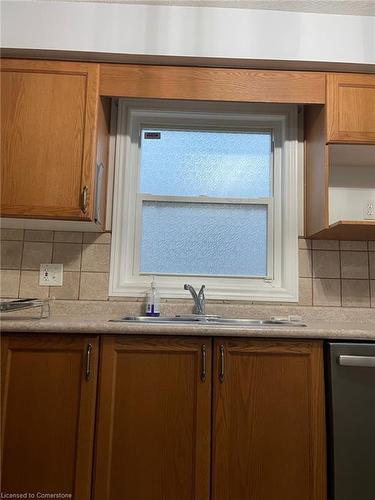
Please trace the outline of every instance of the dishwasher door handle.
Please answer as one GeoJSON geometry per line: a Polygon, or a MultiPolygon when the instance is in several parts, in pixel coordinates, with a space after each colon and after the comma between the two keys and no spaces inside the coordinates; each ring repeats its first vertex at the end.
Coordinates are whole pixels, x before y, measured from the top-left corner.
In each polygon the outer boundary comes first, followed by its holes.
{"type": "Polygon", "coordinates": [[[375,368],[375,356],[366,356],[344,355],[339,355],[338,358],[338,365],[343,366],[362,367],[375,368]]]}

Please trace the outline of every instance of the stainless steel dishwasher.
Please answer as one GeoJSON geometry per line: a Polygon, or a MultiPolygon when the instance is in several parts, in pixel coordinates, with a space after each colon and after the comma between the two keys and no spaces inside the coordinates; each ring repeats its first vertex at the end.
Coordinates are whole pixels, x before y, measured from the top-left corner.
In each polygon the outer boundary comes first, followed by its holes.
{"type": "Polygon", "coordinates": [[[353,343],[327,342],[326,348],[327,419],[328,429],[328,459],[330,500],[375,500],[375,343],[353,343]]]}

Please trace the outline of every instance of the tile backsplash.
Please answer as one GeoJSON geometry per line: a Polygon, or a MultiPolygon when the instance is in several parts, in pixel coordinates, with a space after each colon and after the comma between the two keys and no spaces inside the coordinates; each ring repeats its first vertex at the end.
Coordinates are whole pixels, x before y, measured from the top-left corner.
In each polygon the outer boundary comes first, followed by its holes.
{"type": "MultiPolygon", "coordinates": [[[[53,297],[58,300],[108,300],[108,289],[111,234],[7,229],[1,229],[1,296],[10,298],[27,297],[33,296],[42,298],[53,297]],[[39,287],[39,263],[52,263],[64,264],[63,287],[39,287]]],[[[299,271],[300,305],[311,306],[375,307],[375,242],[357,241],[337,241],[309,240],[299,239],[299,271]]]]}
{"type": "Polygon", "coordinates": [[[110,257],[110,233],[99,234],[91,233],[47,231],[2,229],[1,234],[1,297],[27,297],[34,296],[43,298],[52,297],[56,299],[75,300],[108,300],[109,261],[110,257]],[[63,287],[51,287],[39,286],[39,268],[41,263],[62,263],[64,267],[63,287]]]}

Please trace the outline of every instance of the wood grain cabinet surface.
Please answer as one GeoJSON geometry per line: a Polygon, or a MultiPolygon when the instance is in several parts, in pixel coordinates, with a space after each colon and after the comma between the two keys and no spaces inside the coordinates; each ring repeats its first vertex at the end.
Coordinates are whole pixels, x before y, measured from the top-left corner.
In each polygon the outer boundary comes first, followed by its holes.
{"type": "Polygon", "coordinates": [[[304,120],[305,132],[305,234],[306,238],[346,240],[375,240],[375,221],[364,217],[366,199],[363,200],[362,212],[358,211],[358,190],[365,188],[371,191],[372,185],[368,184],[362,167],[375,169],[375,155],[372,151],[375,145],[375,75],[366,74],[327,73],[326,78],[327,95],[325,106],[317,105],[305,106],[304,120]],[[348,206],[357,207],[354,211],[343,209],[345,203],[336,195],[340,190],[347,193],[348,206]],[[357,170],[356,174],[352,174],[352,185],[348,184],[350,176],[346,167],[357,170]],[[335,204],[339,207],[339,211],[333,209],[335,204]],[[336,217],[330,217],[333,212],[336,217]],[[346,154],[350,162],[345,158],[346,154]]]}
{"type": "Polygon", "coordinates": [[[327,75],[327,142],[375,144],[375,75],[367,74],[351,74],[333,73],[327,75]]]}
{"type": "Polygon", "coordinates": [[[326,496],[325,471],[326,467],[325,452],[325,430],[322,346],[320,342],[274,341],[257,341],[246,339],[215,339],[213,355],[213,441],[212,464],[212,500],[324,500],[326,496]]]}
{"type": "Polygon", "coordinates": [[[182,338],[175,337],[163,338],[134,338],[104,337],[102,347],[100,371],[99,406],[96,452],[94,500],[209,500],[210,462],[211,353],[210,339],[182,338]]]}
{"type": "Polygon", "coordinates": [[[94,190],[98,107],[101,103],[99,96],[99,64],[89,63],[2,59],[1,64],[1,171],[2,177],[1,200],[2,215],[9,217],[80,220],[92,221],[94,214],[94,190]]]}
{"type": "Polygon", "coordinates": [[[20,335],[4,336],[1,340],[2,354],[2,456],[1,493],[60,493],[71,494],[75,500],[89,500],[91,496],[91,483],[96,397],[98,346],[98,339],[72,336],[47,334],[47,335],[20,335]],[[91,359],[87,359],[88,344],[92,346],[91,359]],[[90,373],[86,374],[89,361],[90,373]]]}
{"type": "Polygon", "coordinates": [[[6,336],[2,339],[3,463],[3,492],[36,491],[73,493],[73,498],[79,500],[253,500],[326,500],[326,475],[323,358],[322,343],[318,341],[260,340],[228,338],[121,336],[102,336],[96,417],[97,339],[63,336],[6,336]],[[91,372],[88,381],[85,375],[87,346],[90,342],[92,346],[91,372]]]}

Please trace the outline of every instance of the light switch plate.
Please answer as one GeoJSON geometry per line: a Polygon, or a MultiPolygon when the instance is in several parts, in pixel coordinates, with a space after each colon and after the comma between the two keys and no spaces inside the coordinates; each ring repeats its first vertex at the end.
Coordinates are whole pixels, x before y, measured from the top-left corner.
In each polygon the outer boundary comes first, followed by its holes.
{"type": "Polygon", "coordinates": [[[63,264],[40,264],[40,268],[39,283],[40,286],[63,286],[63,264]]]}

